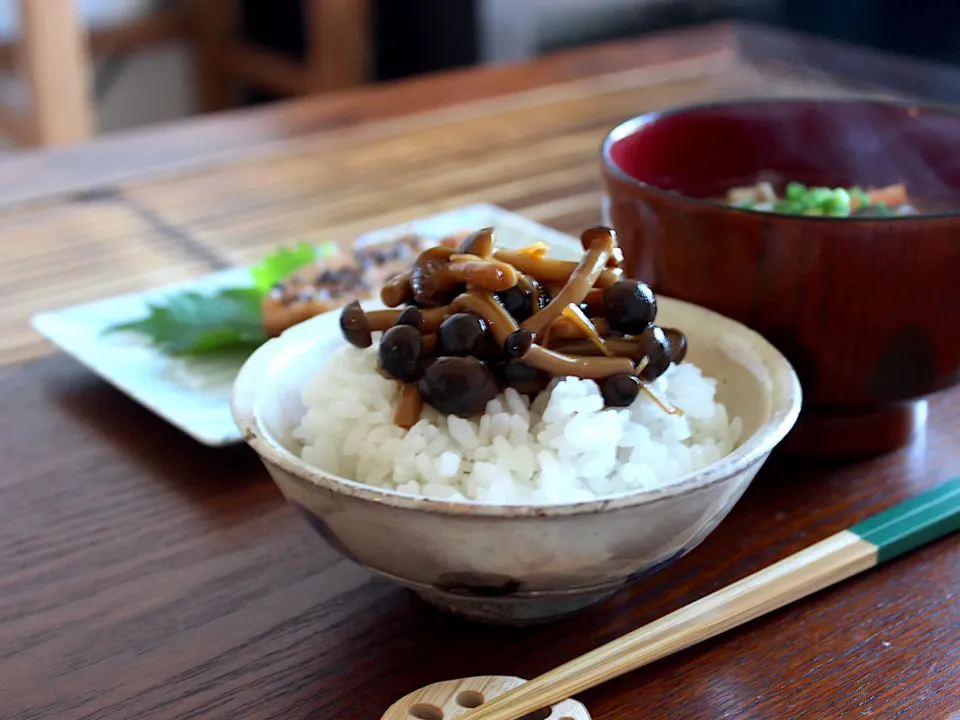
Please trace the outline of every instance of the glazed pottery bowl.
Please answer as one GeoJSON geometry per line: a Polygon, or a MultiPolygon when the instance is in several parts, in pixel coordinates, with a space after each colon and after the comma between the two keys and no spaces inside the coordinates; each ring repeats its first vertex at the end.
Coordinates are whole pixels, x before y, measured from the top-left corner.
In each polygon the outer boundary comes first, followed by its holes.
{"type": "Polygon", "coordinates": [[[534,623],[561,617],[598,601],[633,580],[653,572],[690,551],[727,515],[766,459],[795,422],[801,405],[800,383],[788,362],[771,344],[743,325],[688,303],[661,298],[657,317],[669,326],[682,328],[689,339],[688,359],[718,381],[717,398],[745,425],[739,446],[727,457],[662,489],[576,504],[540,506],[506,506],[425,499],[367,486],[325,472],[302,462],[292,432],[305,411],[300,391],[335,349],[343,346],[338,313],[328,313],[298,325],[259,348],[244,365],[235,384],[232,407],[237,424],[287,499],[333,547],[350,559],[409,588],[440,608],[476,620],[506,624],[534,623]]]}
{"type": "Polygon", "coordinates": [[[702,305],[753,327],[782,350],[796,368],[804,389],[805,410],[786,445],[809,454],[852,455],[885,451],[907,442],[922,414],[916,401],[956,384],[960,378],[960,336],[955,327],[960,308],[960,115],[953,111],[871,101],[760,100],[688,107],[637,117],[612,130],[602,147],[605,222],[617,229],[630,276],[647,280],[656,292],[702,305]],[[807,185],[878,187],[903,181],[911,197],[939,209],[926,215],[883,218],[834,218],[791,216],[729,207],[707,198],[723,197],[730,187],[750,184],[767,171],[807,185]]]}

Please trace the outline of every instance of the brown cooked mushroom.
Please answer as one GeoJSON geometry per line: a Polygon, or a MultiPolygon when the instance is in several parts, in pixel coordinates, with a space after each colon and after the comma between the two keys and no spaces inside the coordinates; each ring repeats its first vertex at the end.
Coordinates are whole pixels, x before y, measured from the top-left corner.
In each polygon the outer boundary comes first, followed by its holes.
{"type": "MultiPolygon", "coordinates": [[[[531,276],[545,286],[558,285],[565,283],[578,266],[577,262],[545,257],[517,250],[498,249],[494,253],[493,258],[512,265],[518,272],[531,276]]],[[[595,285],[601,289],[613,284],[622,277],[622,270],[618,268],[606,268],[597,278],[595,285]]]]}
{"type": "Polygon", "coordinates": [[[469,285],[495,292],[511,289],[517,282],[517,274],[513,267],[501,261],[483,259],[479,256],[453,252],[447,247],[435,247],[422,252],[410,273],[410,282],[413,298],[421,307],[434,307],[446,304],[469,285]]]}
{"type": "Polygon", "coordinates": [[[607,228],[605,234],[592,230],[585,233],[584,243],[589,242],[590,247],[583,255],[575,270],[571,273],[562,290],[554,296],[546,308],[527,319],[521,326],[529,329],[537,336],[541,335],[552,322],[561,316],[563,309],[572,303],[579,306],[603,271],[615,245],[615,233],[607,228]]]}
{"type": "Polygon", "coordinates": [[[488,227],[476,231],[470,234],[465,238],[460,246],[459,251],[462,254],[468,254],[477,256],[482,259],[487,259],[491,257],[496,247],[496,241],[494,228],[488,227]]]}
{"type": "Polygon", "coordinates": [[[386,281],[381,288],[380,295],[382,302],[389,307],[398,307],[414,299],[414,295],[411,283],[411,271],[406,271],[393,276],[386,281]]]}
{"type": "MultiPolygon", "coordinates": [[[[581,338],[574,339],[561,339],[551,343],[551,349],[560,352],[573,355],[598,356],[605,354],[594,342],[581,338]]],[[[616,356],[629,358],[635,362],[639,361],[641,357],[641,350],[640,343],[637,339],[621,338],[605,338],[603,341],[606,348],[616,356]]]]}
{"type": "MultiPolygon", "coordinates": [[[[366,326],[370,332],[382,332],[396,325],[402,315],[406,310],[394,309],[363,311],[358,302],[354,302],[344,308],[344,314],[350,307],[350,312],[355,315],[358,311],[363,315],[366,326]]],[[[425,309],[421,311],[422,324],[420,329],[424,334],[433,333],[451,312],[447,307],[425,309]]],[[[344,321],[342,312],[341,317],[341,328],[344,321]]]]}
{"type": "Polygon", "coordinates": [[[521,358],[528,352],[533,343],[533,335],[528,329],[518,329],[512,333],[506,340],[503,347],[506,357],[513,360],[521,358]]]}
{"type": "Polygon", "coordinates": [[[530,298],[531,314],[542,310],[549,303],[549,297],[547,292],[543,286],[534,279],[526,275],[520,274],[518,278],[518,285],[523,293],[529,294],[530,298]]]}
{"type": "Polygon", "coordinates": [[[687,349],[687,341],[685,336],[680,330],[672,328],[663,328],[663,331],[669,343],[671,352],[671,358],[673,363],[678,364],[682,363],[686,355],[687,349]]]}
{"type": "Polygon", "coordinates": [[[409,325],[417,329],[418,331],[422,329],[423,323],[423,313],[421,309],[412,305],[404,308],[400,313],[396,321],[396,325],[409,325]]]}
{"type": "Polygon", "coordinates": [[[609,357],[613,357],[614,353],[607,347],[604,340],[599,334],[596,328],[585,315],[578,305],[572,303],[562,310],[562,315],[569,320],[580,327],[585,337],[603,354],[609,357]]]}
{"type": "Polygon", "coordinates": [[[486,406],[499,392],[497,379],[487,365],[474,357],[441,357],[428,366],[418,384],[421,396],[439,412],[466,418],[483,413],[486,406]]]}
{"type": "Polygon", "coordinates": [[[508,290],[495,293],[496,298],[517,322],[522,322],[535,313],[546,307],[550,299],[549,292],[534,279],[518,272],[516,285],[508,290]]]}
{"type": "Polygon", "coordinates": [[[393,309],[364,312],[358,302],[345,307],[340,321],[344,334],[354,345],[370,347],[373,332],[384,332],[389,363],[381,352],[379,366],[402,385],[394,422],[408,429],[419,420],[424,402],[441,412],[468,417],[482,412],[486,403],[504,387],[513,387],[524,393],[539,393],[553,377],[576,377],[603,382],[603,394],[616,406],[628,406],[640,391],[645,392],[668,413],[681,413],[649,386],[670,362],[672,344],[681,358],[686,340],[680,332],[649,325],[635,335],[613,332],[608,317],[608,288],[620,280],[622,257],[613,230],[596,225],[580,234],[584,251],[579,263],[546,258],[547,246],[542,243],[518,250],[497,250],[492,227],[461,236],[456,248],[448,237],[442,245],[422,251],[410,270],[389,278],[381,297],[393,309]],[[547,348],[552,333],[557,346],[547,348]]]}
{"type": "Polygon", "coordinates": [[[454,256],[449,264],[448,268],[451,275],[464,283],[493,292],[499,292],[508,290],[517,284],[518,276],[512,265],[496,260],[485,260],[471,256],[454,256]]]}
{"type": "Polygon", "coordinates": [[[345,339],[351,344],[359,348],[371,347],[372,341],[371,329],[366,315],[359,302],[355,300],[344,307],[340,317],[340,327],[345,339]]]}
{"type": "Polygon", "coordinates": [[[449,259],[449,263],[459,263],[472,261],[479,262],[485,260],[477,255],[461,253],[459,251],[451,255],[449,259]]]}
{"type": "MultiPolygon", "coordinates": [[[[564,317],[560,317],[550,325],[550,336],[556,340],[567,339],[579,339],[585,337],[582,329],[579,325],[564,317]]],[[[612,330],[607,320],[603,317],[590,317],[590,321],[599,335],[605,339],[611,334],[612,330]]]]}
{"type": "Polygon", "coordinates": [[[415,302],[422,307],[435,307],[444,305],[463,290],[465,283],[449,272],[449,258],[455,251],[447,247],[437,246],[423,251],[418,257],[411,270],[410,284],[415,302]]]}
{"type": "Polygon", "coordinates": [[[408,430],[414,426],[419,420],[422,412],[423,402],[416,383],[401,384],[399,400],[394,417],[394,422],[397,426],[408,430]]]}
{"type": "Polygon", "coordinates": [[[485,321],[489,330],[501,348],[509,336],[518,329],[517,323],[496,299],[488,293],[475,291],[461,294],[451,303],[450,308],[457,312],[470,312],[478,316],[485,321]]]}
{"type": "Polygon", "coordinates": [[[533,344],[521,358],[524,363],[558,376],[573,376],[585,379],[603,379],[613,375],[634,373],[634,364],[629,358],[621,357],[581,357],[564,354],[533,344]]]}
{"type": "MultiPolygon", "coordinates": [[[[603,237],[610,232],[610,229],[601,225],[590,227],[581,234],[581,244],[584,250],[589,250],[595,240],[603,237]]],[[[606,266],[612,268],[619,268],[622,264],[624,259],[622,251],[616,242],[616,238],[614,235],[614,246],[606,266]]]]}

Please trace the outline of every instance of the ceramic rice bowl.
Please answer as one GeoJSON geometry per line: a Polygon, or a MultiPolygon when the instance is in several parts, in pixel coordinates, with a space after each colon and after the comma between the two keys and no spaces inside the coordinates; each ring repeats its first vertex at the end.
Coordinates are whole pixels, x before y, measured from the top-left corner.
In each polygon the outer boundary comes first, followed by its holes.
{"type": "Polygon", "coordinates": [[[282,493],[328,543],[353,561],[416,592],[428,602],[459,616],[499,624],[527,624],[556,619],[587,607],[637,579],[655,572],[691,551],[721,522],[749,485],[769,455],[795,423],[801,404],[800,384],[790,364],[768,341],[739,323],[692,304],[660,296],[658,322],[684,330],[690,343],[687,359],[718,380],[716,397],[744,424],[740,444],[725,458],[660,489],[571,504],[502,506],[414,497],[336,477],[302,462],[293,432],[304,412],[301,389],[336,349],[344,346],[337,313],[321,314],[261,346],[244,365],[234,387],[232,409],[245,440],[258,454],[282,493]]]}

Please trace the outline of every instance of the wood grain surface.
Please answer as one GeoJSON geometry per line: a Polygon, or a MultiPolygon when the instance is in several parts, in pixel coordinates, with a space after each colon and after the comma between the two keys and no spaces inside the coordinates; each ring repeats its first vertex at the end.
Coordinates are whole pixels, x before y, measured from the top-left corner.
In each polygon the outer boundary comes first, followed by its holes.
{"type": "MultiPolygon", "coordinates": [[[[774,457],[719,529],[685,559],[579,617],[540,629],[516,631],[479,627],[441,615],[403,591],[342,560],[286,505],[251,451],[241,447],[217,452],[202,448],[65,358],[51,356],[0,381],[0,456],[5,461],[0,483],[0,704],[5,720],[45,719],[254,718],[369,720],[411,691],[439,680],[486,674],[534,676],[953,476],[960,465],[960,392],[933,402],[927,432],[907,450],[868,463],[844,466],[802,464],[774,457]]],[[[581,696],[596,720],[752,718],[947,718],[960,708],[960,537],[940,541],[811,598],[581,696]]]]}
{"type": "MultiPolygon", "coordinates": [[[[189,122],[15,159],[0,165],[0,223],[5,249],[0,288],[6,307],[0,328],[0,717],[81,719],[376,718],[404,694],[437,680],[480,674],[532,676],[791,553],[912,494],[959,473],[960,393],[945,395],[931,404],[929,428],[908,449],[858,465],[801,464],[784,457],[773,460],[727,520],[689,557],[590,612],[556,626],[521,632],[479,628],[439,615],[404,592],[339,559],[285,504],[252,453],[243,448],[214,451],[199,446],[60,355],[25,328],[33,312],[185,278],[253,259],[265,250],[295,239],[349,240],[358,232],[477,200],[494,202],[566,231],[599,221],[599,145],[608,127],[640,111],[729,96],[865,91],[889,95],[922,88],[911,65],[886,58],[872,77],[861,53],[829,45],[829,52],[862,71],[849,82],[813,61],[827,54],[821,45],[755,29],[719,26],[567,53],[521,65],[467,71],[189,122]]],[[[948,718],[960,712],[960,540],[952,537],[825,593],[583,696],[594,718],[948,718]]]]}

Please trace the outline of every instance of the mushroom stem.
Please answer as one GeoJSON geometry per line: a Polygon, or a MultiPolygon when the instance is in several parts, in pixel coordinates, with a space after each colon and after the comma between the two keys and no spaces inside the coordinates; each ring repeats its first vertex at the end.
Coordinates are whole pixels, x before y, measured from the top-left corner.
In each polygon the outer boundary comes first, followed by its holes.
{"type": "MultiPolygon", "coordinates": [[[[550,348],[560,352],[574,355],[599,356],[605,353],[592,341],[581,338],[574,339],[556,340],[550,348]]],[[[623,357],[636,361],[641,354],[639,342],[621,338],[607,338],[603,340],[605,346],[614,356],[623,357]]]]}
{"type": "MultiPolygon", "coordinates": [[[[554,321],[550,326],[551,336],[556,339],[580,339],[585,337],[583,330],[578,324],[565,317],[561,317],[554,321]]],[[[594,317],[589,319],[596,331],[602,338],[606,339],[612,332],[609,322],[603,317],[594,317]]]]}
{"type": "Polygon", "coordinates": [[[674,406],[667,400],[654,390],[651,386],[646,383],[641,381],[640,385],[643,392],[667,414],[681,416],[684,414],[682,410],[674,406]]]}
{"type": "Polygon", "coordinates": [[[421,332],[423,335],[435,333],[444,320],[453,313],[449,306],[443,307],[431,308],[422,310],[422,321],[421,332]]]}
{"type": "Polygon", "coordinates": [[[452,277],[476,287],[493,292],[498,292],[508,290],[517,284],[518,277],[514,268],[509,264],[494,260],[460,259],[465,256],[453,256],[447,270],[452,277]]]}
{"type": "Polygon", "coordinates": [[[407,271],[398,274],[388,279],[381,288],[380,296],[383,303],[389,307],[398,307],[413,299],[413,291],[410,283],[411,273],[407,271]]]}
{"type": "Polygon", "coordinates": [[[543,310],[533,315],[522,323],[520,327],[526,327],[539,336],[550,324],[560,316],[564,308],[572,303],[578,305],[587,295],[606,268],[606,264],[614,248],[614,240],[612,232],[592,238],[589,249],[584,254],[562,289],[543,310]]]}
{"type": "MultiPolygon", "coordinates": [[[[525,293],[530,293],[539,292],[540,285],[528,275],[522,273],[518,273],[517,283],[517,287],[525,293]]],[[[534,301],[538,298],[535,297],[531,297],[534,301]]],[[[533,307],[537,307],[535,301],[533,307]]]]}
{"type": "Polygon", "coordinates": [[[544,291],[543,286],[530,276],[522,273],[517,273],[517,286],[525,296],[529,296],[531,311],[535,313],[540,311],[540,304],[542,295],[544,291]]]}
{"type": "Polygon", "coordinates": [[[472,313],[483,319],[499,345],[502,347],[506,340],[518,327],[515,321],[497,300],[490,293],[482,291],[475,291],[462,294],[455,298],[450,307],[455,312],[463,311],[472,313]]]}
{"type": "Polygon", "coordinates": [[[541,346],[545,348],[549,348],[551,343],[552,337],[551,333],[554,326],[553,324],[548,325],[542,336],[539,338],[541,346]]]}
{"type": "MultiPolygon", "coordinates": [[[[604,340],[598,333],[596,329],[577,304],[572,303],[566,307],[562,311],[563,316],[579,326],[586,338],[601,351],[602,354],[612,358],[615,354],[607,347],[604,340]]],[[[547,326],[548,331],[551,326],[547,326]]]]}
{"type": "Polygon", "coordinates": [[[394,422],[397,426],[408,430],[414,426],[419,420],[422,412],[423,402],[416,384],[411,383],[401,385],[399,400],[394,417],[394,422]]]}
{"type": "Polygon", "coordinates": [[[608,268],[602,272],[594,286],[602,290],[614,284],[623,278],[624,270],[618,267],[616,268],[608,268]]]}
{"type": "Polygon", "coordinates": [[[620,374],[634,374],[634,364],[630,359],[622,357],[579,357],[553,351],[534,344],[529,349],[521,358],[524,363],[557,376],[574,376],[584,379],[592,379],[597,380],[620,374]]]}
{"type": "MultiPolygon", "coordinates": [[[[517,250],[499,249],[494,252],[493,257],[497,260],[510,264],[519,272],[529,275],[545,285],[565,283],[578,266],[577,262],[544,257],[517,250]]],[[[618,281],[622,275],[622,271],[618,268],[603,268],[595,282],[596,286],[601,289],[608,287],[618,281]]]]}
{"type": "Polygon", "coordinates": [[[401,310],[389,309],[391,310],[376,310],[365,313],[368,326],[371,332],[384,331],[395,325],[400,315],[401,310]]]}

